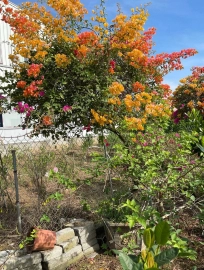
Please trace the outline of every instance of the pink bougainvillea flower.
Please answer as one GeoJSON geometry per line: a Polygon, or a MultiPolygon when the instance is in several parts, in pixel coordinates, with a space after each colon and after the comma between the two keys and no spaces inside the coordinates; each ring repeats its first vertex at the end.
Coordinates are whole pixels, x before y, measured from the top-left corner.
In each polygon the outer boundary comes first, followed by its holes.
{"type": "Polygon", "coordinates": [[[178,124],[180,120],[179,118],[175,118],[174,121],[175,124],[178,124]]]}
{"type": "Polygon", "coordinates": [[[40,95],[41,97],[45,95],[45,92],[44,91],[40,91],[39,93],[39,97],[40,95]]]}
{"type": "Polygon", "coordinates": [[[58,172],[58,168],[56,167],[54,167],[53,170],[56,174],[58,172]]]}
{"type": "Polygon", "coordinates": [[[72,107],[68,105],[66,105],[63,107],[63,111],[66,112],[72,110],[72,107]]]}
{"type": "Polygon", "coordinates": [[[179,133],[175,133],[175,135],[178,139],[180,136],[180,134],[179,133]]]}

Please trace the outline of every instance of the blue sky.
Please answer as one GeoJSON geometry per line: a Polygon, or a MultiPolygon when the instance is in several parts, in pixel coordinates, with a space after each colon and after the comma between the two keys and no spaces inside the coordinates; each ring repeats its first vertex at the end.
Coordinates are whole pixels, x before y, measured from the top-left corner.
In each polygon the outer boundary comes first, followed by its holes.
{"type": "MultiPolygon", "coordinates": [[[[204,0],[152,0],[150,5],[147,8],[150,14],[147,22],[145,28],[154,27],[157,29],[156,35],[153,37],[156,44],[154,47],[155,53],[160,53],[165,52],[169,53],[189,48],[195,48],[198,52],[198,54],[182,61],[184,69],[180,71],[175,71],[169,74],[165,78],[165,83],[168,83],[173,90],[178,85],[180,79],[190,74],[190,69],[194,66],[204,66],[204,27],[203,20],[204,0]]],[[[106,9],[110,19],[115,16],[117,9],[117,3],[119,3],[122,9],[125,14],[130,14],[130,9],[147,3],[150,1],[142,0],[106,0],[106,9]]],[[[95,6],[100,4],[100,0],[80,0],[90,12],[95,6]]],[[[11,1],[16,4],[19,4],[23,1],[16,0],[11,1]]]]}

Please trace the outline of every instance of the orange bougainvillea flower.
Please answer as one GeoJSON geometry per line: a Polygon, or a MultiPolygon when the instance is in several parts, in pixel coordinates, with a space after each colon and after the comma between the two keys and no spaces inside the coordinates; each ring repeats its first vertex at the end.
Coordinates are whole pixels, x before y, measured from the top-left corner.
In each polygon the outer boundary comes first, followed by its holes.
{"type": "Polygon", "coordinates": [[[136,81],[133,85],[133,91],[136,92],[144,91],[145,90],[145,86],[141,84],[141,83],[137,81],[137,83],[136,81]]]}
{"type": "Polygon", "coordinates": [[[124,90],[124,86],[121,84],[117,82],[113,82],[109,87],[109,92],[113,95],[120,95],[124,90]]]}
{"type": "Polygon", "coordinates": [[[22,81],[18,81],[17,84],[17,88],[25,88],[26,84],[26,82],[21,80],[22,81]]]}
{"type": "Polygon", "coordinates": [[[31,77],[33,76],[35,78],[38,76],[43,65],[41,64],[31,64],[28,69],[27,72],[28,76],[31,77]]]}
{"type": "Polygon", "coordinates": [[[80,33],[78,36],[78,43],[81,45],[88,45],[92,46],[96,44],[98,42],[98,38],[96,34],[93,32],[82,32],[84,33],[80,33]]]}
{"type": "Polygon", "coordinates": [[[42,121],[43,125],[47,125],[46,126],[52,125],[52,122],[51,117],[46,115],[47,116],[43,116],[42,121]]]}

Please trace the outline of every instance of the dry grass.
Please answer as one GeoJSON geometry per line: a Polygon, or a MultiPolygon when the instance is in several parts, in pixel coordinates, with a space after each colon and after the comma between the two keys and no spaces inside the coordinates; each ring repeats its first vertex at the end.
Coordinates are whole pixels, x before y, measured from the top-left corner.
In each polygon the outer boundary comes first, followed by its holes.
{"type": "MultiPolygon", "coordinates": [[[[68,220],[72,218],[83,218],[96,220],[98,218],[90,211],[84,211],[81,201],[85,199],[92,208],[97,207],[99,202],[108,196],[103,192],[106,178],[105,172],[101,179],[95,179],[90,186],[82,183],[88,177],[86,169],[92,167],[91,158],[91,154],[94,152],[102,153],[102,150],[96,145],[92,148],[83,148],[82,140],[77,142],[64,143],[54,145],[49,142],[41,144],[24,145],[16,150],[19,185],[19,191],[23,233],[26,234],[30,227],[40,225],[45,228],[56,230],[62,229],[63,224],[63,220],[68,220]],[[64,173],[68,177],[77,183],[78,189],[74,192],[53,181],[48,181],[44,174],[54,166],[58,167],[60,172],[64,173]],[[63,200],[59,201],[52,201],[44,205],[43,203],[49,195],[57,191],[64,195],[63,200]],[[45,189],[44,195],[39,200],[36,179],[45,189]],[[44,215],[50,216],[50,223],[40,222],[40,218],[44,215]]],[[[0,196],[0,250],[11,249],[17,249],[22,237],[17,230],[17,217],[15,205],[15,193],[13,176],[12,159],[10,149],[2,155],[3,161],[3,167],[0,168],[1,174],[0,182],[2,187],[4,187],[5,194],[10,196],[5,197],[7,204],[5,205],[3,200],[3,196],[0,196]]],[[[191,246],[196,249],[198,253],[198,258],[196,262],[188,260],[177,260],[166,269],[177,270],[192,270],[194,265],[198,266],[197,270],[204,270],[204,253],[203,246],[197,243],[204,240],[201,237],[201,232],[196,230],[197,225],[193,219],[191,213],[182,213],[177,221],[180,223],[185,236],[196,243],[191,246]]],[[[71,266],[68,270],[122,270],[117,258],[101,254],[92,259],[84,259],[75,265],[71,266]]],[[[113,181],[113,189],[120,191],[128,190],[127,184],[120,181],[113,181]]]]}

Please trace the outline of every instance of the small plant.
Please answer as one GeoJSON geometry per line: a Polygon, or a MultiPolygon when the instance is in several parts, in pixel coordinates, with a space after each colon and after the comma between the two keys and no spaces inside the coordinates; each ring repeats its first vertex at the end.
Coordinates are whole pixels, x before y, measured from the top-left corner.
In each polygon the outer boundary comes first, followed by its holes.
{"type": "Polygon", "coordinates": [[[120,251],[114,250],[115,253],[119,255],[120,262],[124,270],[134,269],[135,270],[160,270],[162,266],[169,263],[174,259],[178,257],[188,258],[194,260],[196,259],[196,252],[188,247],[187,239],[178,237],[180,230],[175,231],[173,227],[166,221],[162,220],[158,212],[152,209],[152,215],[148,209],[143,210],[142,212],[135,200],[127,200],[123,205],[123,207],[126,207],[132,210],[132,214],[126,216],[129,224],[130,228],[132,228],[138,223],[142,226],[140,230],[141,240],[142,238],[141,249],[138,255],[132,255],[130,250],[130,254],[125,254],[124,251],[120,251]]]}
{"type": "Polygon", "coordinates": [[[132,269],[139,270],[157,270],[161,269],[160,267],[164,265],[169,263],[178,256],[179,249],[174,247],[169,248],[165,248],[165,247],[170,236],[170,225],[165,221],[161,221],[153,228],[148,228],[143,231],[143,244],[142,249],[139,255],[128,255],[123,252],[114,250],[115,253],[119,255],[119,259],[124,270],[128,270],[132,269]]]}
{"type": "Polygon", "coordinates": [[[126,215],[128,215],[130,213],[129,209],[126,208],[126,209],[122,207],[125,198],[124,193],[118,192],[114,192],[114,193],[113,197],[108,198],[100,202],[99,201],[98,207],[96,211],[97,214],[104,218],[114,222],[126,222],[126,215]]]}
{"type": "Polygon", "coordinates": [[[46,175],[49,179],[50,180],[57,180],[58,183],[74,191],[75,189],[76,191],[76,186],[74,182],[69,178],[60,173],[59,172],[57,167],[55,167],[49,171],[46,175]]]}
{"type": "Polygon", "coordinates": [[[43,214],[40,220],[40,222],[44,222],[49,223],[50,221],[49,215],[48,217],[46,214],[43,214]]]}
{"type": "Polygon", "coordinates": [[[113,255],[112,250],[111,251],[106,243],[103,243],[101,246],[102,250],[104,250],[104,252],[102,252],[106,255],[110,255],[109,256],[113,255]]]}
{"type": "Polygon", "coordinates": [[[26,236],[26,238],[20,242],[22,243],[19,244],[19,248],[22,249],[28,245],[31,244],[33,244],[34,240],[35,239],[37,235],[37,231],[36,229],[32,229],[28,236],[26,236]]]}

